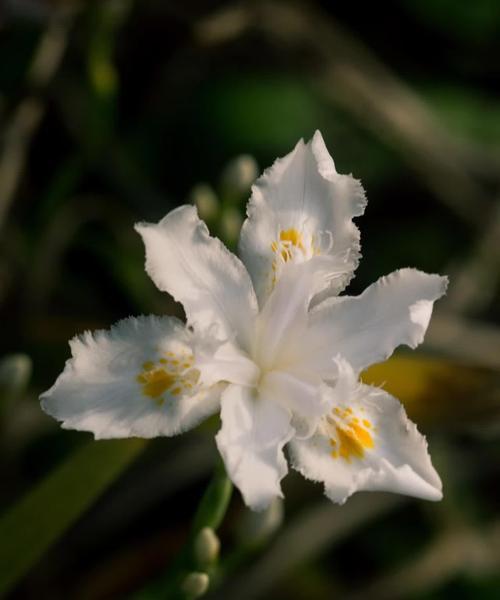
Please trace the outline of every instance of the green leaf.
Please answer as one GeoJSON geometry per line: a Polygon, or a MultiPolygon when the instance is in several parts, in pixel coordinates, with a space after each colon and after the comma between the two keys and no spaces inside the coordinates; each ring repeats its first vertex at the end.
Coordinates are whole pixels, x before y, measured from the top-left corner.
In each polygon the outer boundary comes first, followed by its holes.
{"type": "Polygon", "coordinates": [[[48,549],[96,500],[145,447],[146,440],[132,439],[92,442],[87,444],[78,450],[51,473],[0,519],[0,596],[10,590],[15,584],[43,555],[48,549]]]}

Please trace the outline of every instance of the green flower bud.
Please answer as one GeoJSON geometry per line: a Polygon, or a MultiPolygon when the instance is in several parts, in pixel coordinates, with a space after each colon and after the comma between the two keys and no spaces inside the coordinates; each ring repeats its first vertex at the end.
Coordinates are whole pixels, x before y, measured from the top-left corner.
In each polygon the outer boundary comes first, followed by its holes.
{"type": "Polygon", "coordinates": [[[190,572],[185,578],[182,584],[182,590],[189,598],[193,600],[202,596],[207,592],[209,585],[209,577],[206,573],[200,572],[190,572]]]}
{"type": "Polygon", "coordinates": [[[220,541],[214,530],[209,527],[204,527],[198,534],[194,543],[194,552],[195,558],[198,564],[203,567],[213,564],[218,558],[220,550],[220,541]]]}
{"type": "Polygon", "coordinates": [[[249,155],[240,155],[227,164],[222,175],[222,185],[229,191],[238,195],[247,193],[255,179],[258,177],[258,166],[254,158],[249,155]]]}
{"type": "Polygon", "coordinates": [[[209,221],[217,217],[219,210],[219,201],[212,187],[205,183],[200,183],[191,190],[189,198],[191,203],[197,207],[198,213],[202,220],[209,221]]]}

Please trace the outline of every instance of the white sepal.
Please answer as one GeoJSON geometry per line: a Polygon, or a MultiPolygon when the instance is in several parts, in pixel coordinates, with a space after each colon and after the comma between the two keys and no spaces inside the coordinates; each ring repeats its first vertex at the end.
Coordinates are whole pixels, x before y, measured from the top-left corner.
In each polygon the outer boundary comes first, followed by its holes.
{"type": "Polygon", "coordinates": [[[333,501],[341,504],[356,491],[389,491],[434,501],[442,499],[442,483],[432,464],[428,453],[426,440],[408,418],[401,404],[383,390],[356,382],[355,374],[345,361],[339,361],[339,379],[336,386],[331,392],[334,406],[328,415],[324,417],[315,434],[305,440],[294,439],[290,445],[293,466],[308,479],[323,482],[326,495],[333,501]]]}
{"type": "Polygon", "coordinates": [[[75,337],[70,343],[72,356],[67,362],[64,370],[53,386],[41,396],[42,410],[62,422],[62,428],[93,432],[96,439],[136,437],[148,438],[174,435],[191,428],[218,410],[223,385],[201,386],[192,354],[192,333],[176,318],[151,316],[126,319],[118,322],[109,331],[101,330],[75,337]]]}

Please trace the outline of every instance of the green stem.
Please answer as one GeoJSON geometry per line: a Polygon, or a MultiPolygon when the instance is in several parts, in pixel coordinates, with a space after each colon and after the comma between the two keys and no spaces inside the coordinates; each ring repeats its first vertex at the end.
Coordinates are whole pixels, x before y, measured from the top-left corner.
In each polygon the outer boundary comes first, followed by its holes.
{"type": "Polygon", "coordinates": [[[194,544],[197,536],[204,527],[209,527],[215,530],[220,526],[226,514],[233,490],[233,486],[225,470],[223,463],[220,459],[215,467],[213,476],[200,501],[192,522],[190,533],[187,541],[170,567],[165,577],[151,586],[148,586],[135,596],[136,600],[163,597],[175,600],[187,600],[188,596],[182,591],[182,582],[187,575],[194,571],[199,571],[199,567],[196,563],[194,552],[194,544]]]}
{"type": "Polygon", "coordinates": [[[225,470],[223,463],[220,459],[215,468],[213,476],[199,504],[193,520],[191,538],[194,538],[202,528],[209,527],[215,530],[219,527],[226,513],[230,500],[232,494],[233,486],[225,470]]]}

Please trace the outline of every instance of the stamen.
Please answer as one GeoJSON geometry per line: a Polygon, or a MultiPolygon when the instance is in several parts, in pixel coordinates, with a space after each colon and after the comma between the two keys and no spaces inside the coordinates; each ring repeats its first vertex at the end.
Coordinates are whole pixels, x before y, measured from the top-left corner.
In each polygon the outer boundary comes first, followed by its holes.
{"type": "MultiPolygon", "coordinates": [[[[273,289],[280,274],[281,269],[285,263],[294,261],[298,262],[302,262],[315,256],[330,253],[334,243],[332,231],[318,231],[312,235],[307,230],[303,224],[300,229],[295,228],[283,229],[279,228],[276,234],[277,238],[271,242],[270,247],[275,257],[271,264],[271,290],[273,289]]],[[[338,277],[342,274],[332,273],[326,279],[327,281],[338,277]]]]}
{"type": "MultiPolygon", "coordinates": [[[[292,228],[285,230],[281,230],[279,233],[279,240],[271,242],[271,250],[277,255],[277,259],[286,263],[292,259],[297,250],[300,250],[304,255],[306,251],[302,234],[297,229],[292,228]]],[[[273,263],[273,270],[276,270],[276,259],[273,263]]]]}

